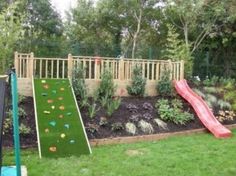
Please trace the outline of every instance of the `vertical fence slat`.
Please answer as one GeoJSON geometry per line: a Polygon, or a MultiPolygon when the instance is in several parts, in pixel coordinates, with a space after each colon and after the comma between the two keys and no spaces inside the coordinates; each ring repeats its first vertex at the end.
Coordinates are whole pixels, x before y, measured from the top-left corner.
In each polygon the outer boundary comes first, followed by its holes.
{"type": "Polygon", "coordinates": [[[59,76],[59,60],[57,59],[56,65],[57,63],[56,70],[56,77],[58,80],[59,76]]]}

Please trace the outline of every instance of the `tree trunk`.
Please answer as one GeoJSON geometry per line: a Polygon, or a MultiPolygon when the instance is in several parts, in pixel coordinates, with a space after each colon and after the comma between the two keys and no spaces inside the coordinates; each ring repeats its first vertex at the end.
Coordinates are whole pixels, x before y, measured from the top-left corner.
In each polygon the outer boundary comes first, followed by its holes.
{"type": "Polygon", "coordinates": [[[133,41],[132,56],[133,59],[135,57],[135,53],[137,41],[138,35],[140,31],[141,24],[142,18],[142,10],[143,12],[142,8],[142,6],[139,11],[139,15],[138,17],[135,13],[135,16],[137,20],[137,29],[135,33],[134,32],[133,41]]]}

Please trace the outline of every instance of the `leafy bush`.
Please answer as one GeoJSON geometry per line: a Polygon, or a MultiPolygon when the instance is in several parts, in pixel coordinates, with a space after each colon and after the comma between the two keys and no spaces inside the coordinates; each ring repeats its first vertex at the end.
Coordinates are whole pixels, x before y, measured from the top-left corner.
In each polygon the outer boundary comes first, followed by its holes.
{"type": "Polygon", "coordinates": [[[169,101],[166,99],[160,99],[156,104],[156,106],[155,106],[158,110],[158,112],[160,116],[161,119],[165,121],[171,121],[177,124],[185,125],[188,121],[193,120],[193,115],[188,112],[183,112],[180,108],[181,106],[180,104],[176,106],[174,103],[169,104],[169,101]],[[180,107],[178,107],[179,105],[180,107]]]}
{"type": "Polygon", "coordinates": [[[183,104],[181,100],[176,98],[172,100],[171,103],[174,108],[177,108],[182,109],[183,108],[183,104]]]}
{"type": "Polygon", "coordinates": [[[130,95],[139,96],[144,96],[145,90],[146,80],[142,75],[142,71],[141,67],[136,65],[134,69],[133,68],[132,79],[132,84],[131,86],[127,86],[127,90],[130,95]]]}
{"type": "Polygon", "coordinates": [[[99,108],[97,108],[97,104],[93,102],[92,104],[88,105],[88,114],[90,118],[96,117],[95,116],[97,111],[99,111],[99,108]]]}
{"type": "Polygon", "coordinates": [[[168,96],[173,94],[173,90],[172,81],[170,79],[170,71],[166,70],[162,72],[164,73],[163,74],[160,81],[158,81],[158,83],[156,87],[158,93],[162,96],[168,96]]]}
{"type": "Polygon", "coordinates": [[[208,93],[218,93],[218,89],[214,87],[204,87],[203,89],[208,93]]]}
{"type": "Polygon", "coordinates": [[[114,84],[112,74],[107,68],[102,75],[101,80],[100,87],[99,85],[98,92],[98,96],[100,100],[103,97],[107,97],[107,99],[111,99],[114,95],[115,94],[116,86],[114,84]]]}
{"type": "Polygon", "coordinates": [[[153,109],[153,107],[151,103],[145,102],[143,105],[143,107],[145,110],[152,111],[153,109]]]}
{"type": "Polygon", "coordinates": [[[206,101],[211,103],[213,106],[217,105],[217,97],[211,94],[207,94],[206,97],[206,101]]]}
{"type": "Polygon", "coordinates": [[[78,68],[73,70],[72,75],[72,85],[76,96],[79,100],[79,104],[82,108],[86,106],[87,106],[88,102],[87,88],[85,82],[85,70],[82,65],[79,65],[78,68]]]}
{"type": "Polygon", "coordinates": [[[137,113],[138,111],[138,107],[135,105],[131,103],[127,104],[129,105],[126,105],[126,109],[127,108],[129,112],[133,113],[137,113]]]}
{"type": "Polygon", "coordinates": [[[198,89],[194,88],[193,90],[195,93],[203,98],[205,98],[205,94],[201,91],[198,89]]]}
{"type": "Polygon", "coordinates": [[[114,112],[114,111],[118,109],[121,103],[121,99],[118,97],[119,98],[115,98],[113,99],[108,101],[106,108],[108,116],[111,116],[114,112]]]}
{"type": "Polygon", "coordinates": [[[112,131],[119,131],[124,129],[124,127],[122,123],[121,122],[118,122],[114,123],[110,126],[112,126],[111,130],[112,128],[112,131]]]}
{"type": "Polygon", "coordinates": [[[101,117],[99,123],[100,126],[106,126],[108,123],[107,118],[103,117],[101,117]]]}
{"type": "Polygon", "coordinates": [[[32,130],[31,129],[31,128],[22,123],[21,123],[19,127],[19,130],[20,134],[24,134],[25,135],[30,134],[32,130]]]}
{"type": "Polygon", "coordinates": [[[222,100],[218,100],[218,102],[217,103],[221,110],[230,110],[231,108],[231,104],[228,102],[222,100]]]}
{"type": "Polygon", "coordinates": [[[93,134],[97,132],[98,132],[99,126],[98,125],[89,123],[86,128],[88,132],[89,132],[93,134]]]}

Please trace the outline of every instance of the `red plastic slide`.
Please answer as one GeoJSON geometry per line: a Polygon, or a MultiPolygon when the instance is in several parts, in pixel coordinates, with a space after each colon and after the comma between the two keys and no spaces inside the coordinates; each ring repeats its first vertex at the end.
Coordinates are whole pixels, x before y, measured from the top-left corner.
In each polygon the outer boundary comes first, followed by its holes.
{"type": "Polygon", "coordinates": [[[186,80],[175,81],[175,86],[176,90],[180,96],[181,96],[191,104],[195,111],[197,115],[206,128],[212,133],[213,133],[215,137],[219,138],[223,138],[230,137],[231,135],[231,131],[229,130],[220,123],[219,122],[214,116],[212,112],[209,108],[205,101],[199,96],[194,92],[191,90],[186,81],[186,80]]]}

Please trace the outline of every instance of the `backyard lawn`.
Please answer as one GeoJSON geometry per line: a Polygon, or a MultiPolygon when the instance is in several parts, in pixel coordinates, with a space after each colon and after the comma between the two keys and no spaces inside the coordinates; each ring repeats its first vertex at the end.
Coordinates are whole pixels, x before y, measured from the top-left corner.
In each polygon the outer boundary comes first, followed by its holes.
{"type": "MultiPolygon", "coordinates": [[[[22,150],[22,163],[28,167],[28,176],[50,176],[54,175],[61,176],[126,176],[149,176],[153,175],[166,176],[168,175],[173,176],[232,176],[236,175],[236,130],[233,130],[234,137],[227,139],[216,139],[210,134],[200,134],[188,136],[176,137],[172,137],[164,140],[153,142],[146,142],[131,144],[96,147],[93,148],[93,154],[88,156],[63,158],[57,159],[38,158],[38,154],[36,149],[32,149],[22,150]]],[[[9,150],[6,149],[3,151],[4,155],[4,165],[9,165],[13,164],[13,153],[9,150]]]]}

